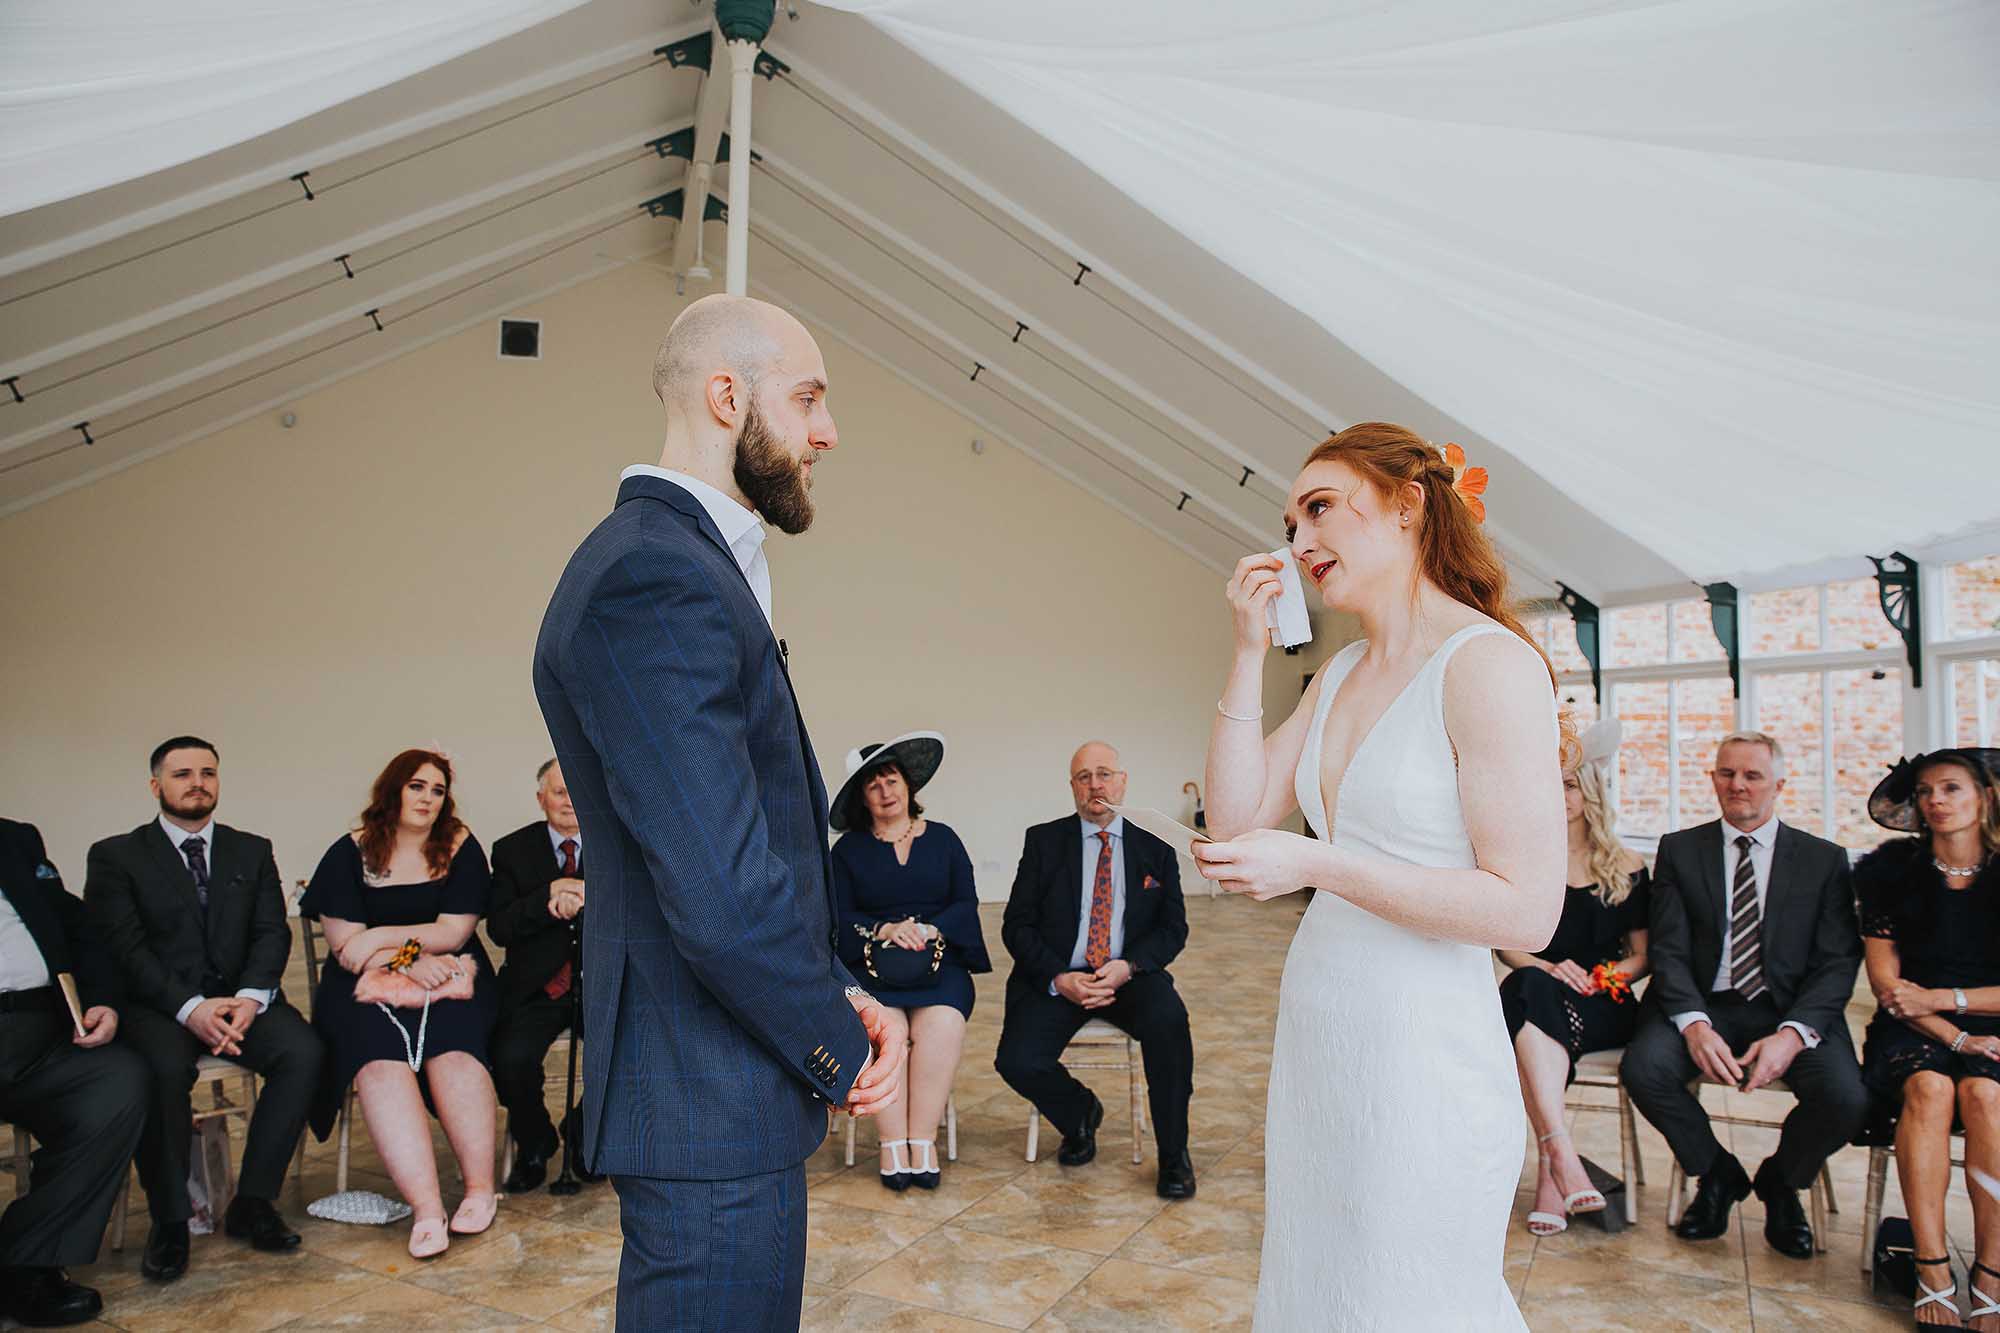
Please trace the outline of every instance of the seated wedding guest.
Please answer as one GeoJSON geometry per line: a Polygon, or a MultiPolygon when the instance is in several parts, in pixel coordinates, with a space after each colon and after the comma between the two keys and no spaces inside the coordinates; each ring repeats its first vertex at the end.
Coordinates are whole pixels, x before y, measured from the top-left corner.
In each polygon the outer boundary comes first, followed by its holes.
{"type": "MultiPolygon", "coordinates": [[[[576,997],[570,992],[582,982],[570,963],[572,939],[585,903],[581,832],[559,764],[551,758],[538,769],[536,798],[545,816],[497,840],[492,851],[492,906],[487,918],[488,935],[507,952],[498,976],[498,1017],[491,1041],[493,1079],[516,1145],[515,1164],[503,1187],[509,1194],[531,1191],[542,1184],[560,1142],[546,1102],[545,1059],[555,1039],[568,1029],[576,997]]],[[[573,1161],[581,1175],[581,1144],[573,1144],[573,1161]]]]}
{"type": "Polygon", "coordinates": [[[1663,1133],[1686,1175],[1699,1178],[1698,1190],[1675,1229],[1684,1240],[1712,1239],[1727,1233],[1731,1208],[1754,1190],[1765,1205],[1765,1240],[1782,1255],[1810,1259],[1815,1240],[1796,1191],[1810,1185],[1828,1156],[1852,1137],[1866,1116],[1867,1100],[1843,1013],[1859,968],[1861,950],[1847,852],[1779,821],[1774,810],[1784,784],[1782,749],[1763,732],[1738,732],[1722,739],[1710,774],[1722,819],[1662,837],[1655,859],[1648,951],[1653,977],[1638,1029],[1621,1064],[1622,1078],[1637,1109],[1663,1133]],[[1698,1077],[1751,1091],[1782,1078],[1797,1099],[1773,1153],[1752,1176],[1717,1140],[1691,1083],[1698,1077]]]}
{"type": "Polygon", "coordinates": [[[274,1207],[312,1102],[324,1053],[320,1039],[279,990],[293,937],[271,842],[216,822],[220,761],[212,743],[183,735],[162,743],[152,752],[150,787],[160,814],[131,832],[99,841],[88,853],[85,892],[124,978],[128,1002],[121,1012],[123,1039],[152,1066],[151,1104],[137,1159],[153,1219],[140,1270],[156,1282],[178,1279],[189,1265],[191,1095],[200,1056],[215,1053],[256,1072],[263,1079],[249,1123],[235,1197],[223,1217],[226,1235],[249,1239],[257,1250],[284,1252],[301,1242],[274,1207]]]}
{"type": "MultiPolygon", "coordinates": [[[[1869,981],[1880,1006],[1867,1031],[1862,1075],[1872,1092],[1901,1106],[1895,1141],[1898,1174],[1913,1236],[1919,1288],[1915,1314],[1919,1326],[1959,1327],[1944,1220],[1954,1116],[1962,1122],[1969,1170],[2000,1174],[2000,858],[2000,794],[1995,781],[2000,749],[1944,749],[1899,762],[1869,798],[1869,812],[1879,825],[1915,836],[1884,843],[1855,866],[1869,981]]],[[[2000,1200],[1977,1187],[1970,1191],[1975,1232],[1967,1320],[2000,1319],[2000,1200]]]]}
{"type": "Polygon", "coordinates": [[[1582,734],[1579,761],[1563,780],[1568,824],[1568,886],[1562,915],[1549,945],[1534,954],[1502,949],[1498,957],[1513,970],[1500,984],[1501,1009],[1514,1047],[1524,1100],[1541,1148],[1536,1197],[1526,1223],[1530,1233],[1543,1237],[1565,1230],[1568,1216],[1602,1210],[1607,1200],[1591,1183],[1565,1126],[1564,1095],[1580,1055],[1627,1045],[1636,1027],[1638,1005],[1630,987],[1646,974],[1649,889],[1644,862],[1617,839],[1606,777],[1616,758],[1620,726],[1607,718],[1582,734]]]}
{"type": "Polygon", "coordinates": [[[64,1267],[93,1263],[144,1126],[148,1099],[148,1070],[142,1057],[123,1045],[107,1045],[119,1029],[119,973],[85,904],[66,891],[35,826],[0,818],[0,1118],[37,1140],[29,1189],[0,1214],[0,1314],[33,1328],[72,1325],[95,1318],[103,1304],[98,1290],[69,1280],[64,1267]],[[70,974],[79,992],[84,1031],[79,1033],[56,978],[70,974]]]}
{"type": "Polygon", "coordinates": [[[1029,829],[1003,921],[1003,941],[1014,958],[995,1067],[1011,1088],[1031,1102],[1063,1135],[1057,1161],[1068,1167],[1091,1161],[1104,1109],[1097,1097],[1061,1065],[1068,1042],[1087,1021],[1101,1018],[1133,1036],[1141,1045],[1159,1160],[1157,1193],[1172,1200],[1193,1197],[1197,1185],[1187,1148],[1193,1053],[1187,1012],[1166,967],[1186,944],[1187,926],[1175,851],[1109,808],[1124,801],[1127,782],[1116,750],[1101,741],[1082,745],[1070,762],[1070,783],[1076,814],[1029,829]]]}
{"type": "Polygon", "coordinates": [[[454,813],[452,765],[442,753],[413,748],[395,756],[377,778],[356,830],[336,840],[324,855],[301,903],[301,913],[321,921],[333,964],[324,969],[315,1007],[315,1024],[327,1042],[330,1066],[313,1113],[314,1130],[324,1139],[352,1081],[370,1134],[399,1192],[414,1211],[409,1252],[428,1259],[446,1250],[448,1238],[427,1107],[435,1108],[458,1162],[466,1192],[448,1230],[465,1236],[485,1231],[494,1218],[496,1096],[486,1059],[496,1006],[496,980],[474,931],[489,902],[490,876],[480,845],[454,813]]]}
{"type": "Polygon", "coordinates": [[[936,1188],[941,1180],[934,1134],[945,1113],[974,1002],[970,973],[992,970],[982,933],[970,857],[952,828],[927,818],[914,795],[934,776],[942,762],[945,740],[935,732],[916,732],[848,753],[846,780],[832,799],[830,825],[843,834],[831,851],[841,956],[862,986],[880,1002],[905,1014],[911,1043],[903,1094],[878,1112],[881,1182],[889,1189],[936,1188]]]}

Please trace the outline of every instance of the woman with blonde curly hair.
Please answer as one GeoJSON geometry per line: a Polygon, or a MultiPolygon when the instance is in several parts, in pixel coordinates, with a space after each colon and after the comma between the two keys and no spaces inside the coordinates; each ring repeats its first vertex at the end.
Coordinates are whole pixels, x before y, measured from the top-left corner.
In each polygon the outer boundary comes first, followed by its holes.
{"type": "Polygon", "coordinates": [[[1531,1234],[1544,1237],[1566,1229],[1569,1215],[1603,1210],[1607,1200],[1591,1184],[1565,1127],[1564,1094],[1580,1055],[1626,1045],[1636,1027],[1638,1004],[1629,987],[1647,971],[1648,876],[1642,860],[1618,841],[1607,788],[1609,767],[1615,758],[1620,727],[1608,719],[1593,726],[1582,738],[1580,760],[1564,776],[1568,837],[1567,894],[1559,924],[1547,948],[1533,953],[1500,949],[1497,956],[1513,970],[1500,984],[1502,1010],[1514,1048],[1523,1098],[1541,1148],[1537,1193],[1526,1223],[1531,1234]]]}

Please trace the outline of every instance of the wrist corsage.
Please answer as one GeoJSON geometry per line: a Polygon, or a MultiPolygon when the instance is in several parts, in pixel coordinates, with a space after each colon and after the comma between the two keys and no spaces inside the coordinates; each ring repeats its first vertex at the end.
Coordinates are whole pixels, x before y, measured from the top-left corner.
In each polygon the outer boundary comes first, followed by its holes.
{"type": "Polygon", "coordinates": [[[1594,967],[1590,975],[1593,982],[1599,991],[1607,995],[1616,1003],[1623,1004],[1633,997],[1631,980],[1612,963],[1600,963],[1594,967]]]}
{"type": "Polygon", "coordinates": [[[397,950],[390,960],[384,965],[386,970],[401,972],[407,970],[422,954],[421,943],[413,937],[406,940],[397,950]]]}

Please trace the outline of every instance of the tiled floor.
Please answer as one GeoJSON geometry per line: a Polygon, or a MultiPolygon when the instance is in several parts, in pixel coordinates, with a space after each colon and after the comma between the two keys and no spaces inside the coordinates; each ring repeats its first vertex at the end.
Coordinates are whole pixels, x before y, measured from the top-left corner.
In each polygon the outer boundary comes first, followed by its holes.
{"type": "MultiPolygon", "coordinates": [[[[876,1184],[872,1128],[861,1129],[856,1168],[844,1168],[838,1131],[809,1164],[812,1208],[804,1324],[808,1329],[941,1330],[1001,1327],[1070,1330],[1247,1328],[1252,1307],[1262,1224],[1262,1120],[1279,967],[1303,902],[1193,899],[1189,950],[1173,969],[1194,1020],[1198,1087],[1191,1115],[1199,1197],[1170,1205],[1153,1195],[1154,1153],[1131,1165],[1122,1075],[1094,1075],[1109,1112],[1096,1163],[1070,1171],[1053,1162],[1055,1136],[1045,1130],[1041,1162],[1023,1161],[1027,1111],[991,1070],[1002,999],[1002,975],[982,977],[958,1085],[959,1155],[937,1192],[887,1193],[876,1184]]],[[[301,1255],[261,1257],[226,1239],[197,1238],[190,1274],[168,1287],[144,1282],[136,1268],[146,1226],[138,1190],[129,1248],[76,1275],[105,1292],[107,1326],[131,1330],[482,1329],[541,1323],[577,1331],[611,1326],[619,1245],[617,1204],[608,1184],[563,1201],[541,1191],[505,1201],[493,1230],[421,1266],[407,1258],[405,1227],[367,1228],[310,1220],[293,1197],[282,1204],[306,1236],[301,1255]]],[[[1866,1154],[1849,1148],[1832,1163],[1838,1202],[1828,1255],[1804,1264],[1774,1255],[1764,1244],[1754,1199],[1727,1238],[1698,1246],[1676,1241],[1662,1225],[1669,1158],[1660,1137],[1640,1124],[1651,1184],[1640,1191],[1641,1224],[1614,1237],[1585,1224],[1538,1243],[1516,1227],[1509,1235],[1509,1276],[1534,1329],[1891,1329],[1907,1322],[1907,1306],[1872,1302],[1857,1270],[1866,1154]]],[[[1584,1152],[1616,1164],[1615,1117],[1582,1112],[1574,1129],[1584,1152]]],[[[356,1132],[354,1185],[394,1193],[363,1133],[356,1132]]],[[[305,1197],[331,1192],[332,1146],[310,1145],[305,1197]]],[[[1770,1130],[1736,1129],[1732,1147],[1753,1168],[1775,1140],[1770,1130]]],[[[1957,1185],[1950,1218],[1955,1245],[1969,1244],[1971,1215],[1957,1185]]],[[[1428,1327],[1419,1291],[1413,1294],[1407,1327],[1428,1327]]],[[[985,909],[988,942],[1000,953],[996,904],[985,909]]],[[[1533,1157],[1524,1141],[1523,1185],[1533,1184],[1533,1157]]],[[[287,989],[303,996],[302,973],[287,989]]]]}

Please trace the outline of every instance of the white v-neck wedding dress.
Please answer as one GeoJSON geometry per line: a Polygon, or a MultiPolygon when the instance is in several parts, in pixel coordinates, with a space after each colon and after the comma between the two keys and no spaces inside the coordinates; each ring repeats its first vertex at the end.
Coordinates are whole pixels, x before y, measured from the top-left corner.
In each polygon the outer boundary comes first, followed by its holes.
{"type": "MultiPolygon", "coordinates": [[[[1327,892],[1316,894],[1293,940],[1283,972],[1266,1124],[1266,1219],[1255,1324],[1260,1333],[1318,1330],[1516,1330],[1525,1328],[1504,1278],[1504,1247],[1525,1145],[1525,1115],[1488,949],[1416,935],[1327,892]]],[[[1367,645],[1351,644],[1328,667],[1294,784],[1299,804],[1315,831],[1341,847],[1424,866],[1470,868],[1476,865],[1460,806],[1456,760],[1443,721],[1443,677],[1452,654],[1471,637],[1507,631],[1491,624],[1467,627],[1441,645],[1363,739],[1330,801],[1321,792],[1321,745],[1332,702],[1367,645]]]]}

